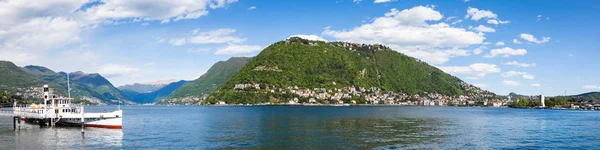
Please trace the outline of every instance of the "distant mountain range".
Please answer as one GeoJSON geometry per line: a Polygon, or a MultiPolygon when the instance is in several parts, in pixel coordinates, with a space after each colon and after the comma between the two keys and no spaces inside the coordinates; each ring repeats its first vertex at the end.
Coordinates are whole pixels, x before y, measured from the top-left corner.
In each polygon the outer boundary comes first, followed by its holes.
{"type": "MultiPolygon", "coordinates": [[[[49,85],[53,91],[53,94],[61,96],[68,96],[67,91],[67,74],[63,72],[58,73],[41,66],[26,66],[22,68],[17,66],[11,62],[5,61],[0,61],[0,90],[16,93],[27,99],[42,99],[42,88],[44,84],[49,85]]],[[[71,95],[77,102],[81,102],[93,104],[131,104],[128,97],[119,90],[114,87],[110,82],[100,75],[96,73],[88,74],[78,71],[79,72],[70,73],[71,89],[71,95]]]]}
{"type": "Polygon", "coordinates": [[[179,82],[176,80],[161,80],[159,81],[143,83],[139,83],[129,84],[116,87],[120,90],[125,91],[125,90],[132,91],[139,93],[150,93],[154,91],[158,90],[169,84],[173,83],[174,82],[179,82]]]}
{"type": "MultiPolygon", "coordinates": [[[[129,98],[123,93],[112,85],[109,81],[99,74],[95,73],[86,74],[86,73],[80,71],[76,71],[78,72],[69,73],[71,88],[71,95],[73,98],[89,102],[95,104],[111,104],[130,103],[129,98]]],[[[63,89],[67,89],[67,73],[63,72],[59,72],[57,73],[47,68],[40,66],[25,66],[23,70],[39,78],[52,83],[60,85],[63,89]]]]}
{"type": "MultiPolygon", "coordinates": [[[[151,103],[158,101],[167,96],[177,89],[186,84],[191,83],[191,81],[187,81],[181,80],[180,81],[171,83],[166,85],[162,85],[159,89],[152,91],[148,93],[140,93],[132,90],[126,89],[121,90],[133,101],[140,104],[151,103]]],[[[146,84],[144,85],[148,85],[150,84],[146,84]]],[[[137,84],[140,85],[142,84],[137,84]]]]}
{"type": "Polygon", "coordinates": [[[197,79],[190,83],[185,85],[171,93],[169,96],[158,102],[159,104],[178,103],[176,104],[188,103],[188,104],[197,102],[204,96],[209,94],[215,90],[228,80],[241,68],[253,58],[249,57],[233,57],[225,61],[220,61],[214,64],[207,72],[197,79]]]}

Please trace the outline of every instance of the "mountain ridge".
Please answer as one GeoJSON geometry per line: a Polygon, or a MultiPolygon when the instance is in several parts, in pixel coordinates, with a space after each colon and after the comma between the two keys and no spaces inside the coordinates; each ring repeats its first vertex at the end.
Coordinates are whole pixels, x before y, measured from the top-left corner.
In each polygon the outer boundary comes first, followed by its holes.
{"type": "MultiPolygon", "coordinates": [[[[293,37],[286,40],[277,42],[267,47],[243,67],[222,86],[207,98],[207,103],[215,103],[220,100],[229,104],[274,102],[278,103],[287,102],[292,99],[307,98],[299,101],[307,102],[306,99],[320,97],[316,99],[325,97],[329,99],[324,103],[329,103],[334,94],[344,94],[340,92],[329,92],[336,90],[350,90],[350,86],[361,91],[370,91],[382,93],[387,92],[401,93],[404,97],[421,97],[417,95],[428,95],[434,93],[439,96],[452,97],[464,96],[481,98],[488,97],[495,97],[494,93],[480,89],[418,59],[402,54],[383,45],[376,44],[372,45],[342,42],[334,42],[314,41],[293,37]],[[303,93],[298,94],[300,89],[312,94],[303,93]],[[316,90],[323,94],[315,96],[316,90]],[[305,95],[301,98],[297,95],[305,95]]],[[[346,103],[355,100],[366,102],[366,96],[356,94],[352,96],[344,95],[346,103]]],[[[336,101],[344,98],[336,97],[336,101]]]]}
{"type": "Polygon", "coordinates": [[[166,97],[162,100],[158,102],[159,104],[178,103],[196,103],[200,99],[206,95],[211,93],[224,83],[249,61],[254,57],[232,57],[225,61],[220,61],[212,65],[207,72],[191,83],[185,85],[174,91],[170,95],[166,97]]]}

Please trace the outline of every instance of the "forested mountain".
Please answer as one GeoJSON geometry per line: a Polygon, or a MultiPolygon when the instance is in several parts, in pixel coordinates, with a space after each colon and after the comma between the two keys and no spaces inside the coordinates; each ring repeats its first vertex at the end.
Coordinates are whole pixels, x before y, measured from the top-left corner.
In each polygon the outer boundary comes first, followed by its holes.
{"type": "MultiPolygon", "coordinates": [[[[89,74],[79,71],[77,72],[70,73],[71,95],[74,98],[79,102],[85,101],[86,103],[99,104],[111,104],[128,103],[129,99],[119,90],[114,87],[109,81],[97,73],[89,74]]],[[[47,82],[59,85],[61,90],[62,89],[66,91],[67,87],[67,75],[65,72],[61,72],[57,73],[47,68],[40,66],[25,66],[23,70],[34,76],[47,82]]],[[[65,93],[64,96],[68,96],[65,93]]]]}
{"type": "Polygon", "coordinates": [[[295,37],[270,45],[243,67],[230,79],[216,91],[208,97],[207,102],[212,103],[223,101],[230,104],[273,102],[277,103],[286,102],[295,98],[300,98],[300,102],[306,102],[310,98],[324,99],[320,102],[333,103],[332,99],[354,100],[364,103],[371,97],[379,98],[374,94],[381,93],[387,93],[396,97],[404,97],[418,94],[422,96],[429,95],[450,97],[467,96],[475,98],[496,96],[492,93],[482,90],[419,60],[394,51],[384,45],[371,45],[340,42],[334,42],[312,41],[295,37]],[[351,93],[360,93],[354,91],[361,91],[361,95],[347,96],[351,93]]]}
{"type": "Polygon", "coordinates": [[[30,99],[42,99],[42,89],[44,84],[48,84],[53,90],[55,94],[63,95],[67,91],[57,84],[50,82],[46,81],[31,74],[23,70],[23,68],[17,66],[13,63],[8,61],[0,61],[0,91],[5,91],[21,95],[25,98],[30,99]]]}
{"type": "Polygon", "coordinates": [[[167,97],[160,101],[159,103],[165,104],[168,103],[191,103],[196,102],[205,95],[209,94],[215,90],[228,80],[232,76],[251,59],[253,59],[249,57],[233,57],[225,61],[220,61],[214,64],[207,72],[197,79],[191,83],[187,84],[176,90],[167,97]]]}

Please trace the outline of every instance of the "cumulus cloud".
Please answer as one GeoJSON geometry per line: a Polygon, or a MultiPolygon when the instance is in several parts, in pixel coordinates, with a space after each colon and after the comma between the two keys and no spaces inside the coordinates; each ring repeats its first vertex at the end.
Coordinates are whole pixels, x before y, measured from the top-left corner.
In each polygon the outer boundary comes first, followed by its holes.
{"type": "Polygon", "coordinates": [[[533,36],[533,35],[525,33],[521,33],[520,36],[520,38],[525,40],[529,42],[540,44],[544,43],[549,42],[550,38],[551,37],[542,37],[542,39],[538,39],[533,36]]]}
{"type": "Polygon", "coordinates": [[[476,63],[468,66],[442,66],[437,68],[439,68],[445,72],[448,73],[455,75],[466,75],[468,78],[473,79],[478,79],[484,77],[488,74],[498,73],[502,70],[496,66],[498,65],[492,64],[480,63],[476,63]]]}
{"type": "Polygon", "coordinates": [[[513,43],[517,44],[521,44],[521,42],[517,39],[513,39],[513,43]]]}
{"type": "Polygon", "coordinates": [[[497,42],[495,45],[498,46],[503,46],[506,44],[502,41],[497,42]]]}
{"type": "Polygon", "coordinates": [[[243,54],[247,54],[255,52],[262,50],[262,47],[254,45],[228,45],[217,49],[215,53],[217,55],[228,55],[243,54]]]}
{"type": "Polygon", "coordinates": [[[403,53],[420,59],[432,64],[440,64],[448,61],[450,58],[458,56],[465,56],[463,52],[456,56],[457,51],[451,49],[459,49],[473,45],[482,44],[485,38],[483,34],[468,31],[463,28],[456,28],[442,22],[440,23],[429,24],[428,21],[439,21],[443,19],[442,14],[434,9],[433,6],[417,6],[412,8],[403,10],[392,9],[381,17],[377,17],[371,22],[349,30],[333,30],[328,27],[323,31],[323,35],[333,37],[339,40],[359,43],[380,44],[384,44],[389,46],[393,49],[403,53]]]}
{"type": "Polygon", "coordinates": [[[249,10],[255,10],[256,8],[256,6],[252,6],[247,9],[249,10]]]}
{"type": "Polygon", "coordinates": [[[112,77],[116,76],[125,75],[138,72],[140,71],[140,69],[117,64],[107,64],[100,66],[100,67],[97,72],[103,75],[103,76],[112,77]]]}
{"type": "Polygon", "coordinates": [[[515,49],[508,47],[503,47],[505,48],[496,49],[492,49],[489,54],[488,54],[483,57],[489,58],[493,58],[498,56],[507,57],[511,56],[512,55],[525,55],[527,52],[527,50],[523,49],[515,49]]]}
{"type": "Polygon", "coordinates": [[[247,40],[246,38],[241,38],[231,35],[237,31],[234,29],[226,28],[224,29],[219,29],[211,31],[204,32],[198,33],[193,34],[188,40],[190,43],[197,44],[211,44],[230,43],[238,43],[243,42],[247,40]]]}
{"type": "Polygon", "coordinates": [[[504,80],[502,83],[505,85],[513,86],[517,86],[521,85],[519,82],[511,80],[504,80]]]}
{"type": "MultiPolygon", "coordinates": [[[[47,54],[48,50],[67,47],[72,44],[76,44],[82,40],[81,33],[88,30],[92,30],[101,25],[110,25],[137,22],[147,25],[150,21],[167,22],[185,19],[194,19],[206,15],[210,9],[222,8],[238,0],[196,0],[180,1],[160,0],[138,1],[102,0],[97,1],[79,0],[24,1],[20,0],[4,0],[0,2],[0,35],[0,59],[13,61],[19,64],[29,63],[33,63],[39,58],[47,54]]],[[[174,42],[176,45],[181,43],[174,42]]]]}
{"type": "Polygon", "coordinates": [[[176,21],[186,19],[195,19],[207,15],[210,9],[222,8],[232,3],[237,2],[237,0],[199,0],[179,1],[159,0],[137,1],[104,0],[102,0],[102,4],[88,8],[81,12],[79,15],[88,21],[97,22],[126,19],[129,18],[143,18],[143,20],[161,21],[161,23],[168,23],[172,21],[176,21]]]}
{"type": "Polygon", "coordinates": [[[478,20],[487,18],[488,19],[497,19],[498,15],[492,12],[493,11],[485,10],[481,10],[477,8],[468,7],[467,12],[467,16],[466,14],[465,18],[469,18],[472,20],[478,21],[478,20]]]}
{"type": "Polygon", "coordinates": [[[507,77],[521,76],[522,78],[531,80],[536,78],[535,77],[535,76],[530,74],[526,72],[509,71],[507,72],[505,72],[501,74],[501,76],[506,78],[507,77]]]}
{"type": "Polygon", "coordinates": [[[536,64],[534,63],[520,63],[516,61],[512,61],[510,62],[502,63],[505,65],[509,65],[525,68],[532,67],[536,67],[536,64]]]}
{"type": "Polygon", "coordinates": [[[495,25],[502,24],[507,24],[511,22],[509,21],[503,21],[494,19],[490,19],[486,22],[489,24],[493,24],[495,25]]]}
{"type": "Polygon", "coordinates": [[[396,0],[374,0],[374,3],[383,3],[392,2],[396,0]]]}
{"type": "MultiPolygon", "coordinates": [[[[235,29],[225,28],[224,29],[220,29],[209,31],[203,32],[199,32],[199,29],[193,29],[192,34],[186,37],[172,38],[168,40],[168,43],[175,46],[181,46],[187,44],[213,44],[234,43],[238,43],[243,42],[247,40],[246,38],[240,38],[233,35],[236,31],[235,29]]],[[[159,39],[158,43],[161,43],[166,39],[162,38],[160,39],[159,39]]]]}
{"type": "Polygon", "coordinates": [[[540,87],[542,85],[538,83],[534,83],[536,84],[530,84],[530,86],[535,87],[540,87]]]}
{"type": "Polygon", "coordinates": [[[482,25],[480,25],[472,29],[476,30],[474,31],[485,32],[495,32],[497,31],[493,28],[482,25]]]}
{"type": "Polygon", "coordinates": [[[478,55],[484,52],[485,49],[487,49],[487,46],[483,45],[481,46],[480,46],[476,48],[473,50],[473,54],[478,55]]]}
{"type": "Polygon", "coordinates": [[[309,40],[322,41],[328,42],[327,41],[327,40],[317,35],[305,35],[295,34],[297,35],[292,35],[289,37],[288,38],[288,39],[292,37],[297,37],[309,40]]]}

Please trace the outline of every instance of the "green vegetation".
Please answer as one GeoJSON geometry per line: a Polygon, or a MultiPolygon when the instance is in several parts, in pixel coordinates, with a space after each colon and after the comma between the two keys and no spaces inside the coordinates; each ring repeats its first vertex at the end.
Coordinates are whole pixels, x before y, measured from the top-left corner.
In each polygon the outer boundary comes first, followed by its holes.
{"type": "MultiPolygon", "coordinates": [[[[25,71],[11,62],[7,61],[0,61],[0,91],[6,91],[14,93],[19,92],[33,92],[41,93],[41,90],[39,91],[34,90],[30,91],[25,91],[25,89],[30,88],[41,88],[44,84],[48,84],[52,89],[53,87],[57,94],[64,94],[66,90],[65,90],[58,85],[41,79],[25,71]]],[[[41,99],[41,97],[24,97],[30,99],[41,99]]]]}
{"type": "Polygon", "coordinates": [[[241,68],[249,61],[253,58],[245,57],[233,57],[226,61],[222,61],[218,62],[211,67],[206,73],[191,83],[182,86],[173,92],[168,96],[162,100],[157,103],[163,104],[170,103],[174,99],[181,99],[190,97],[199,98],[214,91],[233,76],[241,68]]]}
{"type": "Polygon", "coordinates": [[[289,86],[297,86],[303,89],[322,88],[331,89],[335,88],[339,89],[352,86],[369,88],[376,87],[384,91],[412,94],[437,93],[450,96],[455,96],[471,94],[468,89],[477,89],[473,91],[483,91],[478,88],[465,84],[461,80],[419,60],[394,51],[382,45],[371,45],[336,42],[311,41],[298,38],[292,38],[285,41],[281,41],[271,45],[265,49],[251,61],[241,68],[239,72],[208,97],[207,102],[212,103],[219,101],[224,101],[230,104],[245,103],[260,103],[280,99],[285,101],[293,95],[268,93],[251,90],[238,91],[234,90],[235,84],[260,84],[261,89],[268,86],[272,89],[285,88],[289,86]]]}

